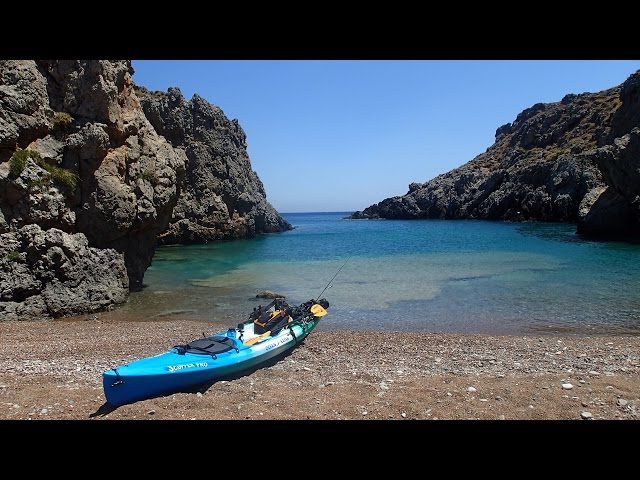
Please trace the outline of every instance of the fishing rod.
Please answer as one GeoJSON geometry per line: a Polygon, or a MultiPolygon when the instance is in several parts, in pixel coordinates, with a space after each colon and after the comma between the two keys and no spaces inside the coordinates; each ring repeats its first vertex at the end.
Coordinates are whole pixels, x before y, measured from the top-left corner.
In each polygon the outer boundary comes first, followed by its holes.
{"type": "Polygon", "coordinates": [[[316,298],[318,300],[327,289],[331,284],[331,282],[335,279],[342,269],[346,264],[349,259],[348,257],[336,273],[327,284],[322,291],[316,298]]]}

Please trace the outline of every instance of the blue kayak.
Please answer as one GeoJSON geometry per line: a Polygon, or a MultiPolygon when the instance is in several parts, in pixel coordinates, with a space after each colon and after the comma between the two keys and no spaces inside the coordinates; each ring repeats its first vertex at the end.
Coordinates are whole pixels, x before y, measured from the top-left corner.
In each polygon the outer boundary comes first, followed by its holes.
{"type": "Polygon", "coordinates": [[[103,372],[103,388],[107,403],[114,407],[141,400],[182,391],[251,369],[293,348],[308,335],[327,312],[328,302],[322,299],[316,302],[312,300],[297,307],[292,307],[276,299],[270,306],[254,310],[247,321],[233,328],[191,342],[185,345],[176,346],[161,354],[144,358],[103,372]]]}

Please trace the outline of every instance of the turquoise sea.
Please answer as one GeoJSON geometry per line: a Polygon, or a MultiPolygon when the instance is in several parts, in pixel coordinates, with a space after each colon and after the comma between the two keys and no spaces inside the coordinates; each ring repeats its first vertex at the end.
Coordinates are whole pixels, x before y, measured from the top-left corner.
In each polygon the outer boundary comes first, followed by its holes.
{"type": "Polygon", "coordinates": [[[466,220],[389,221],[385,220],[343,220],[350,212],[282,214],[296,229],[285,233],[262,235],[254,239],[202,245],[159,247],[145,278],[145,288],[112,314],[114,318],[157,319],[193,319],[230,325],[242,321],[253,307],[269,301],[255,299],[256,292],[267,289],[284,294],[292,304],[316,298],[335,273],[344,266],[324,295],[332,305],[320,328],[503,334],[640,334],[640,245],[585,240],[577,235],[573,224],[512,223],[466,220]]]}

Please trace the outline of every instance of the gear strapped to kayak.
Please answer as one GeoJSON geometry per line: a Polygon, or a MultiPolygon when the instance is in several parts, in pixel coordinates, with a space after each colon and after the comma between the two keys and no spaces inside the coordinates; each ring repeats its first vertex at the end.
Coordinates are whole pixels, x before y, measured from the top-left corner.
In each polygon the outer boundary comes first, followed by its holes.
{"type": "Polygon", "coordinates": [[[266,312],[258,319],[254,320],[254,333],[258,334],[262,334],[270,330],[273,333],[277,332],[287,324],[293,321],[292,317],[288,314],[286,310],[277,310],[270,313],[266,312]]]}
{"type": "Polygon", "coordinates": [[[254,309],[245,321],[232,328],[194,340],[183,345],[177,345],[164,353],[140,359],[108,370],[103,373],[103,386],[106,399],[109,404],[117,406],[160,395],[182,391],[248,370],[295,347],[313,330],[321,318],[326,315],[329,304],[325,299],[313,299],[296,306],[289,305],[282,299],[277,299],[264,307],[260,306],[254,309]]]}
{"type": "MultiPolygon", "coordinates": [[[[184,345],[178,345],[163,353],[139,359],[107,370],[103,372],[103,387],[106,400],[111,406],[118,406],[153,397],[178,392],[244,372],[262,365],[267,361],[281,355],[300,344],[327,313],[330,304],[325,298],[312,299],[297,306],[292,306],[278,298],[266,306],[254,308],[247,320],[232,328],[194,340],[184,345]]],[[[321,297],[345,265],[346,261],[340,268],[316,298],[321,297]]]]}

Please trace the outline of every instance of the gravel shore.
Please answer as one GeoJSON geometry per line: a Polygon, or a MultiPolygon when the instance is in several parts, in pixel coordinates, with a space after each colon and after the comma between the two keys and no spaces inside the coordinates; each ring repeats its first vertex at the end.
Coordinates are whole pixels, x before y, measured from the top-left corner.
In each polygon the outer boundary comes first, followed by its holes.
{"type": "Polygon", "coordinates": [[[233,380],[216,382],[207,389],[146,400],[114,409],[106,408],[101,381],[102,371],[144,356],[159,353],[173,346],[226,327],[187,321],[115,322],[93,319],[82,321],[0,322],[0,419],[450,419],[640,419],[640,337],[630,336],[498,336],[381,332],[341,332],[316,330],[293,352],[272,365],[233,380]]]}

